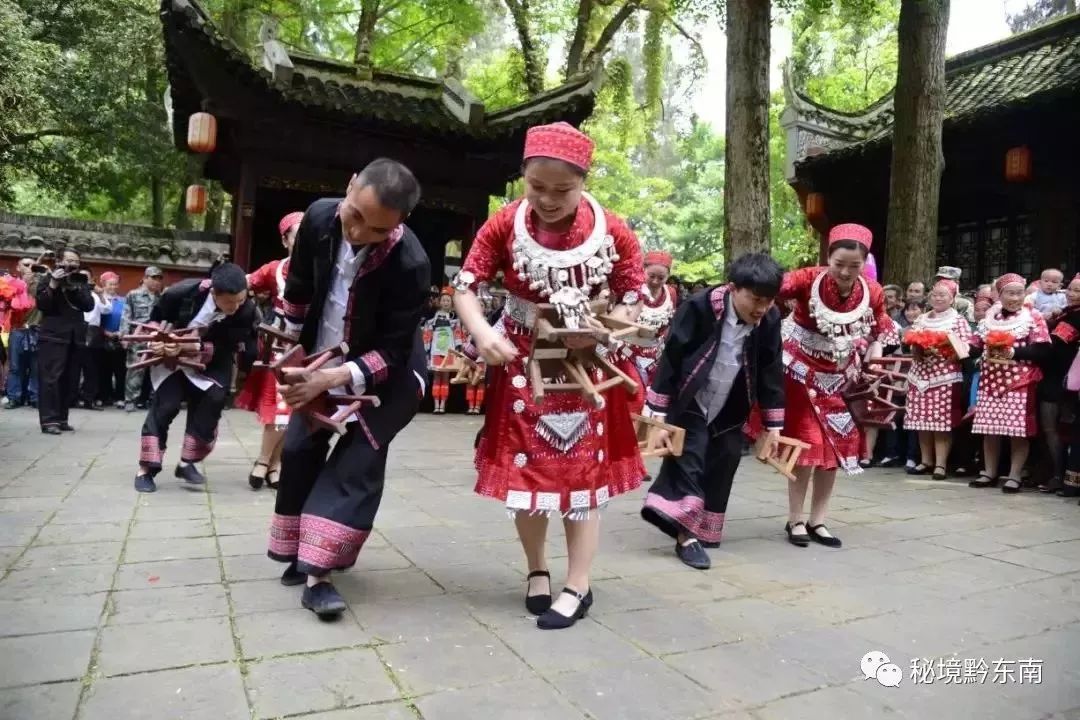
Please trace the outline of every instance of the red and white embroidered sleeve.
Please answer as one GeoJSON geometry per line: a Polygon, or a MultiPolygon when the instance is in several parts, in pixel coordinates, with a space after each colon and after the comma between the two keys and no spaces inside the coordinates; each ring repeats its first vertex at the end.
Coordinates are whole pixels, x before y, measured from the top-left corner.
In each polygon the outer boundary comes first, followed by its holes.
{"type": "Polygon", "coordinates": [[[265,264],[247,276],[249,291],[253,293],[264,292],[270,292],[277,295],[277,284],[276,271],[279,260],[275,260],[265,264]]]}
{"type": "Polygon", "coordinates": [[[608,286],[615,301],[634,305],[640,297],[641,288],[646,283],[640,244],[636,236],[623,220],[609,212],[605,211],[608,230],[614,240],[615,250],[619,257],[608,278],[608,286]],[[626,296],[630,293],[636,294],[638,298],[629,303],[632,298],[626,296]]]}
{"type": "Polygon", "coordinates": [[[520,200],[506,206],[489,218],[480,229],[474,239],[461,270],[453,281],[454,289],[476,291],[478,283],[493,281],[498,271],[510,272],[508,241],[512,236],[515,210],[520,200]]]}

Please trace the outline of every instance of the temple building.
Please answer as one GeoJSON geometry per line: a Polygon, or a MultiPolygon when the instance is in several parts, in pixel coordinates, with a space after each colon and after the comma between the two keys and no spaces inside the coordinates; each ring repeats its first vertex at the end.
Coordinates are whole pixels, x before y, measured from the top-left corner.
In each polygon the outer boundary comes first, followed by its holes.
{"type": "MultiPolygon", "coordinates": [[[[1080,157],[1080,15],[1074,14],[1027,32],[958,55],[946,60],[946,104],[943,131],[944,170],[940,191],[938,237],[926,239],[937,244],[937,265],[955,265],[963,269],[962,285],[966,290],[1011,270],[1034,278],[1043,267],[1056,267],[1075,273],[1080,257],[1080,175],[1075,171],[1080,157]]],[[[809,221],[821,234],[839,222],[859,222],[875,232],[874,253],[880,266],[884,265],[892,148],[893,98],[891,93],[860,113],[844,113],[822,106],[801,93],[786,76],[785,85],[787,105],[780,119],[787,136],[787,179],[800,196],[809,221]]]]}
{"type": "Polygon", "coordinates": [[[489,213],[489,197],[504,194],[508,182],[518,176],[525,131],[532,125],[562,120],[578,126],[592,111],[600,75],[588,74],[517,106],[490,112],[454,77],[431,78],[379,71],[370,67],[314,57],[283,48],[270,25],[263,28],[261,66],[221,33],[195,0],[162,0],[161,9],[176,147],[191,152],[189,124],[193,115],[212,118],[212,142],[200,144],[204,177],[220,181],[233,198],[232,253],[235,261],[250,269],[281,254],[275,225],[286,212],[305,208],[317,197],[343,194],[350,176],[376,157],[387,156],[405,163],[417,176],[423,188],[421,203],[408,222],[425,245],[432,262],[433,283],[443,278],[446,243],[457,240],[466,245],[489,213]]]}

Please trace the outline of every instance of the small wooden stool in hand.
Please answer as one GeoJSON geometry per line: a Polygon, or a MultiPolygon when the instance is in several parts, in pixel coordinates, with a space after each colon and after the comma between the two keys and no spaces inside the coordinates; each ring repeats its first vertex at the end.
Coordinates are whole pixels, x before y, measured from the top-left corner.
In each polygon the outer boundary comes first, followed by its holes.
{"type": "MultiPolygon", "coordinates": [[[[339,434],[345,434],[348,420],[365,405],[379,406],[380,400],[377,396],[336,394],[326,391],[297,411],[303,414],[313,429],[326,429],[339,434]]],[[[270,367],[279,383],[285,385],[298,383],[333,359],[346,356],[349,347],[345,342],[336,346],[304,356],[303,347],[298,344],[293,346],[284,353],[270,367]],[[296,374],[287,374],[283,371],[288,368],[299,368],[304,372],[296,374]]]]}
{"type": "Polygon", "coordinates": [[[450,381],[451,384],[467,384],[474,387],[484,383],[484,370],[480,364],[459,351],[451,348],[448,353],[455,358],[456,364],[456,374],[450,381]]]}
{"type": "Polygon", "coordinates": [[[139,343],[160,343],[179,346],[181,354],[174,356],[157,354],[147,348],[139,351],[141,357],[126,368],[132,370],[162,365],[172,371],[180,367],[186,367],[202,372],[206,366],[196,358],[201,340],[198,327],[178,330],[172,330],[170,324],[166,323],[159,327],[141,323],[136,325],[132,333],[121,337],[122,342],[139,343]]]}
{"type": "Polygon", "coordinates": [[[259,368],[270,368],[274,361],[275,356],[287,351],[299,343],[299,337],[270,324],[263,323],[258,326],[257,331],[261,338],[258,358],[252,367],[259,368]]]}
{"type": "Polygon", "coordinates": [[[780,436],[778,441],[777,454],[772,456],[761,456],[761,444],[759,440],[756,457],[759,461],[769,465],[790,481],[794,481],[796,477],[794,473],[799,457],[804,450],[810,449],[811,445],[796,439],[780,436]]]}
{"type": "Polygon", "coordinates": [[[658,420],[654,418],[632,414],[638,445],[642,458],[668,457],[666,456],[678,457],[682,455],[685,441],[685,429],[658,420]],[[671,438],[671,448],[660,447],[650,451],[650,440],[661,430],[669,431],[671,438]]]}
{"type": "Polygon", "coordinates": [[[606,345],[612,341],[632,335],[648,336],[652,331],[644,326],[620,320],[601,313],[607,309],[607,301],[600,300],[590,303],[586,319],[593,321],[578,327],[567,327],[555,304],[537,304],[538,315],[534,325],[532,345],[528,358],[527,369],[534,402],[541,404],[546,392],[578,392],[597,408],[604,407],[603,391],[621,384],[630,394],[637,393],[638,383],[617,367],[604,355],[597,351],[597,345],[606,345]],[[595,384],[590,374],[597,369],[601,370],[609,377],[595,384]],[[567,341],[583,341],[589,344],[586,348],[574,349],[567,346],[567,341]]]}
{"type": "Polygon", "coordinates": [[[911,356],[888,356],[867,361],[861,379],[844,390],[842,396],[856,424],[862,427],[895,428],[895,415],[905,407],[899,402],[908,390],[908,371],[912,362],[911,356]]]}

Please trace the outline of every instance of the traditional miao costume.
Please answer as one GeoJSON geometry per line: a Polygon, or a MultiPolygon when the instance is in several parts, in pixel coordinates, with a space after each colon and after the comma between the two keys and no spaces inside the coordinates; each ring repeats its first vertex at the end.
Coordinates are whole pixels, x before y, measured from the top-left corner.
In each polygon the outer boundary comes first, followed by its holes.
{"type": "MultiPolygon", "coordinates": [[[[238,408],[256,412],[261,425],[270,425],[282,430],[287,426],[292,411],[282,397],[280,387],[269,368],[257,367],[249,373],[233,404],[238,408]]],[[[288,275],[290,258],[283,258],[266,263],[248,276],[249,291],[252,295],[264,292],[271,292],[274,312],[274,318],[264,318],[264,322],[283,328],[283,303],[285,287],[285,280],[288,275]]],[[[279,232],[283,236],[294,226],[299,225],[303,217],[303,212],[294,212],[284,217],[279,224],[279,232]]],[[[271,362],[276,361],[281,353],[276,352],[271,355],[271,362]]]]}
{"type": "MultiPolygon", "coordinates": [[[[450,386],[449,379],[457,371],[446,367],[453,361],[449,350],[460,350],[463,344],[462,325],[453,312],[438,310],[433,317],[424,323],[423,334],[425,349],[428,355],[428,363],[432,378],[432,397],[434,401],[434,412],[440,414],[445,412],[445,404],[449,395],[450,386]]],[[[449,293],[449,288],[443,292],[444,296],[449,293]]]]}
{"type": "MultiPolygon", "coordinates": [[[[991,307],[971,338],[972,347],[983,349],[984,353],[977,392],[972,432],[977,434],[1028,438],[1037,434],[1036,407],[1036,387],[1043,373],[1032,359],[1039,353],[1032,347],[1040,343],[1050,343],[1050,338],[1046,322],[1040,313],[1025,304],[1016,313],[1006,313],[999,302],[991,307]],[[992,333],[1006,333],[1012,337],[1013,359],[1009,362],[995,362],[985,357],[986,339],[992,333]]],[[[999,279],[996,284],[999,294],[1006,284],[1025,281],[1019,275],[1009,274],[999,279]]]]}
{"type": "MultiPolygon", "coordinates": [[[[855,423],[840,393],[848,382],[858,380],[861,374],[861,358],[870,342],[879,341],[884,345],[899,345],[892,321],[885,312],[883,290],[879,284],[860,275],[847,298],[841,298],[838,287],[824,266],[797,269],[786,274],[777,302],[782,308],[789,301],[795,301],[794,312],[783,322],[786,408],[783,435],[807,442],[811,447],[800,455],[799,464],[831,470],[842,468],[849,474],[861,473],[859,461],[864,441],[862,431],[855,423]]],[[[854,240],[869,249],[872,234],[865,228],[851,224],[834,227],[830,233],[830,244],[842,240],[854,240]]]]}
{"type": "MultiPolygon", "coordinates": [[[[642,287],[643,306],[637,322],[655,331],[655,336],[651,338],[632,337],[625,340],[617,353],[625,372],[639,380],[639,388],[633,400],[633,412],[640,413],[644,407],[646,391],[652,383],[669,325],[675,313],[677,302],[674,286],[664,285],[658,297],[654,297],[648,285],[642,287]]],[[[644,267],[652,265],[662,265],[670,269],[672,260],[668,253],[655,251],[645,254],[644,267]]]]}
{"type": "MultiPolygon", "coordinates": [[[[576,392],[548,392],[541,404],[534,402],[527,374],[526,357],[530,351],[537,304],[564,298],[579,300],[597,297],[602,283],[607,282],[616,301],[630,306],[639,302],[644,276],[639,240],[621,219],[606,211],[589,194],[584,194],[569,230],[559,233],[539,230],[526,200],[516,200],[492,216],[478,233],[454,285],[476,292],[479,283],[492,282],[500,269],[506,274],[503,285],[509,294],[501,318],[493,327],[515,345],[519,354],[511,363],[490,369],[487,414],[476,452],[477,494],[502,500],[510,512],[561,514],[572,519],[584,519],[614,497],[637,488],[645,474],[629,410],[629,397],[621,386],[606,391],[604,406],[598,409],[576,392]]],[[[525,157],[552,157],[584,169],[589,166],[593,142],[567,124],[531,128],[527,136],[525,157]]],[[[596,370],[595,382],[603,376],[596,370]]]]}
{"type": "MultiPolygon", "coordinates": [[[[960,422],[965,414],[966,400],[963,395],[963,374],[961,361],[954,356],[924,353],[915,357],[910,368],[904,423],[905,430],[944,432],[952,431],[960,422]]],[[[909,330],[951,334],[962,343],[967,344],[971,336],[970,325],[966,318],[951,307],[941,313],[929,312],[917,318],[909,330]]]]}

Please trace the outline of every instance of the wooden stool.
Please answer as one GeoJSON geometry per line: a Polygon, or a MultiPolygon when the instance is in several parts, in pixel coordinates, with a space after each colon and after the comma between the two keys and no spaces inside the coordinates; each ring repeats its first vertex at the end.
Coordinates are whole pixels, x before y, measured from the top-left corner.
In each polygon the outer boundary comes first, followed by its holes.
{"type": "Polygon", "coordinates": [[[128,366],[127,369],[132,370],[162,365],[171,370],[181,367],[186,367],[202,372],[206,366],[197,359],[189,356],[198,352],[198,346],[201,342],[198,327],[173,331],[168,323],[158,327],[140,323],[135,326],[133,333],[121,337],[121,341],[136,343],[151,343],[158,342],[166,344],[180,345],[181,354],[175,357],[154,354],[148,349],[139,351],[142,357],[128,366]]]}
{"type": "Polygon", "coordinates": [[[842,396],[855,423],[862,427],[895,428],[895,415],[905,407],[899,403],[900,397],[906,394],[908,387],[908,371],[913,360],[910,356],[888,356],[867,361],[861,379],[848,387],[842,392],[842,396]]]}
{"type": "MultiPolygon", "coordinates": [[[[347,426],[347,420],[366,404],[378,407],[381,401],[376,395],[349,395],[324,392],[297,411],[303,414],[311,427],[326,429],[338,434],[345,434],[347,426]]],[[[348,344],[342,343],[336,346],[305,356],[301,345],[294,345],[269,367],[281,385],[295,384],[302,381],[303,377],[319,369],[332,359],[345,356],[348,352],[348,344]],[[299,368],[304,371],[302,375],[288,375],[283,371],[287,368],[299,368]]]]}
{"type": "Polygon", "coordinates": [[[639,449],[643,458],[665,457],[669,456],[678,457],[683,453],[685,438],[685,429],[648,417],[632,414],[639,449]],[[662,447],[652,451],[648,451],[650,439],[660,430],[667,430],[671,435],[671,450],[662,447]]]}
{"type": "Polygon", "coordinates": [[[769,465],[790,481],[795,481],[794,470],[801,453],[812,446],[807,443],[780,435],[779,440],[778,456],[764,457],[758,453],[757,460],[769,465]]]}
{"type": "Polygon", "coordinates": [[[259,346],[258,358],[252,367],[259,368],[270,368],[274,361],[274,352],[285,352],[299,343],[299,337],[286,332],[270,324],[263,323],[258,326],[257,331],[262,337],[262,341],[259,346]]]}

